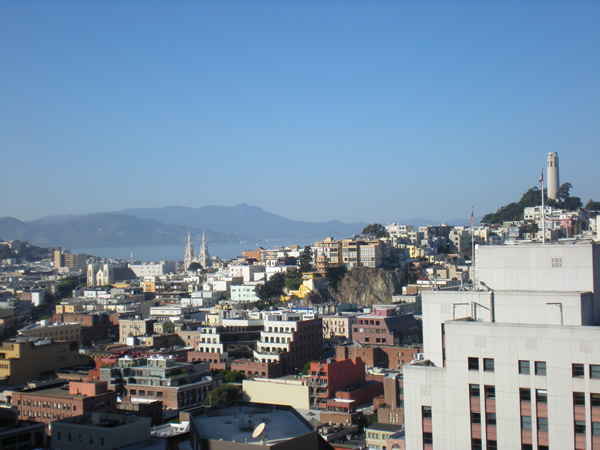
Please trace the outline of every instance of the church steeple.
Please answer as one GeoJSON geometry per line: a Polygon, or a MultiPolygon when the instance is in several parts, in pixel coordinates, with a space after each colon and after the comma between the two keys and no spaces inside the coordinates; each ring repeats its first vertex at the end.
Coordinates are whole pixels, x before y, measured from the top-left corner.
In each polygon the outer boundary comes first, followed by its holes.
{"type": "Polygon", "coordinates": [[[210,258],[206,241],[205,234],[204,230],[203,229],[202,242],[198,259],[198,261],[202,266],[206,270],[209,266],[210,262],[210,258]]]}
{"type": "Polygon", "coordinates": [[[188,236],[185,256],[184,259],[184,270],[188,271],[187,270],[191,263],[195,261],[196,259],[194,249],[191,238],[191,234],[189,230],[188,231],[188,236]]]}

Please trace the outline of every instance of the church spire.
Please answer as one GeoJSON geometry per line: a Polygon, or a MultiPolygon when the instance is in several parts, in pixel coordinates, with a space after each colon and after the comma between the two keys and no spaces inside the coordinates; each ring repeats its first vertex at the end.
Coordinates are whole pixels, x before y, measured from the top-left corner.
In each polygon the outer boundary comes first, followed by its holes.
{"type": "Polygon", "coordinates": [[[184,260],[184,270],[188,271],[187,270],[191,263],[195,261],[196,259],[194,249],[191,238],[191,234],[189,230],[188,231],[188,236],[186,250],[184,260]]]}
{"type": "Polygon", "coordinates": [[[198,259],[203,268],[206,269],[209,267],[210,262],[210,258],[206,241],[204,229],[203,231],[202,238],[202,242],[198,259]]]}

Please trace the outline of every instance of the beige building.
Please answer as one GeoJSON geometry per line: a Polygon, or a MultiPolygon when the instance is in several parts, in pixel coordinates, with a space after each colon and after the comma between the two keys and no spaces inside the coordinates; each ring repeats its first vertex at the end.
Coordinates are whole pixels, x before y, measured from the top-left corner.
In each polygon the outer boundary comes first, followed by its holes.
{"type": "Polygon", "coordinates": [[[306,410],[310,408],[309,399],[309,389],[306,379],[297,377],[292,375],[280,378],[275,378],[271,379],[265,378],[256,378],[243,380],[244,401],[255,403],[260,403],[282,405],[289,405],[296,409],[306,410]]]}
{"type": "Polygon", "coordinates": [[[340,316],[337,315],[333,316],[322,316],[323,332],[323,339],[352,339],[352,326],[355,321],[355,316],[340,316]]]}
{"type": "Polygon", "coordinates": [[[35,324],[29,325],[19,330],[18,331],[19,336],[43,339],[44,338],[59,341],[73,342],[80,346],[81,342],[81,323],[51,323],[45,320],[43,320],[35,324]]]}
{"type": "Polygon", "coordinates": [[[44,339],[17,337],[16,339],[4,341],[0,347],[0,378],[6,378],[9,383],[15,385],[20,385],[28,382],[42,379],[45,373],[64,368],[85,364],[88,358],[79,354],[78,346],[73,349],[69,342],[60,342],[44,339]]]}
{"type": "Polygon", "coordinates": [[[119,342],[123,344],[127,342],[127,336],[142,336],[146,334],[153,334],[153,328],[154,320],[144,319],[120,319],[119,322],[119,342]]]}

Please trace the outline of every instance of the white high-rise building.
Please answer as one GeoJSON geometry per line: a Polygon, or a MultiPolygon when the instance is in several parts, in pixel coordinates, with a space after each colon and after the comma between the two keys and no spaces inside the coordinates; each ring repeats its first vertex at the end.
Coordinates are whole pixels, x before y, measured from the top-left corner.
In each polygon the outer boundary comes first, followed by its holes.
{"type": "Polygon", "coordinates": [[[558,159],[558,155],[555,151],[548,154],[547,161],[547,195],[549,199],[557,200],[557,194],[559,187],[559,176],[558,159]]]}
{"type": "Polygon", "coordinates": [[[405,431],[407,449],[439,448],[458,449],[556,449],[600,449],[600,329],[597,325],[600,288],[600,244],[570,242],[566,244],[491,246],[478,246],[477,251],[479,289],[471,291],[426,291],[422,293],[423,316],[424,360],[404,367],[405,431]]]}

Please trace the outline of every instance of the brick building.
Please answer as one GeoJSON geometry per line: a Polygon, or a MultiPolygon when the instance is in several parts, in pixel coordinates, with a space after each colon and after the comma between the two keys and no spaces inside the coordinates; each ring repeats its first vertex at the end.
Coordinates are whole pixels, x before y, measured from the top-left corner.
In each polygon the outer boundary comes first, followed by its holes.
{"type": "Polygon", "coordinates": [[[382,384],[378,382],[367,382],[365,376],[365,363],[359,358],[350,360],[324,360],[311,363],[309,377],[309,399],[311,408],[325,409],[332,411],[349,413],[354,412],[356,406],[371,402],[373,398],[383,394],[382,384]]]}
{"type": "Polygon", "coordinates": [[[352,332],[353,340],[357,342],[365,344],[386,345],[403,345],[422,341],[422,329],[420,323],[416,319],[413,314],[398,314],[394,308],[379,308],[374,310],[369,314],[357,316],[352,332]]]}
{"type": "Polygon", "coordinates": [[[49,424],[54,421],[69,417],[73,417],[93,411],[116,413],[117,395],[115,391],[108,391],[108,383],[100,381],[92,382],[72,382],[67,385],[55,387],[26,389],[10,392],[11,404],[17,407],[20,420],[28,420],[49,424]]]}
{"type": "Polygon", "coordinates": [[[403,382],[402,376],[399,372],[394,372],[383,375],[383,385],[384,391],[383,395],[374,400],[374,410],[376,410],[378,418],[378,423],[400,425],[404,425],[404,405],[403,382]]]}
{"type": "Polygon", "coordinates": [[[208,364],[195,364],[178,362],[173,358],[162,356],[155,356],[134,358],[126,356],[117,360],[116,364],[100,368],[100,379],[109,382],[122,397],[124,402],[148,402],[161,399],[165,408],[182,409],[200,405],[203,401],[205,396],[212,387],[212,378],[208,371],[208,364]]]}
{"type": "Polygon", "coordinates": [[[417,358],[418,353],[423,350],[418,347],[362,345],[349,344],[336,346],[335,355],[337,360],[345,359],[360,358],[364,361],[367,368],[375,367],[393,369],[400,369],[406,364],[417,358]]]}

